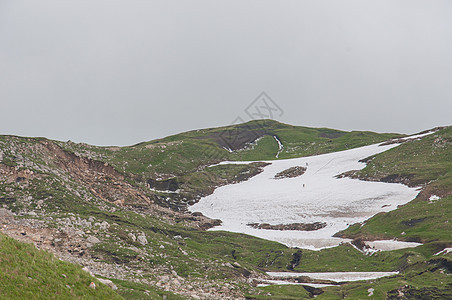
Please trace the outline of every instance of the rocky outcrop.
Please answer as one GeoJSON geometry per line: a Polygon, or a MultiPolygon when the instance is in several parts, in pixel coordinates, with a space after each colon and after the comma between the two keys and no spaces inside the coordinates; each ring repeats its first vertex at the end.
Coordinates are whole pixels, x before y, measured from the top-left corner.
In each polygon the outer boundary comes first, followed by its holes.
{"type": "Polygon", "coordinates": [[[258,139],[266,135],[272,135],[272,133],[266,130],[260,126],[253,126],[249,124],[243,124],[235,127],[235,128],[229,130],[219,131],[218,133],[214,133],[198,138],[212,140],[217,143],[222,147],[231,151],[239,150],[245,148],[249,145],[253,143],[258,139]]]}
{"type": "Polygon", "coordinates": [[[145,246],[148,242],[144,233],[142,233],[137,237],[137,241],[142,245],[145,246]]]}
{"type": "Polygon", "coordinates": [[[321,229],[327,226],[327,224],[323,222],[315,222],[313,223],[300,223],[284,224],[272,225],[265,223],[251,223],[247,224],[247,225],[256,229],[275,230],[279,230],[283,231],[287,230],[300,231],[313,231],[321,229]]]}
{"type": "Polygon", "coordinates": [[[274,180],[275,179],[292,178],[301,176],[302,175],[306,172],[307,168],[306,167],[298,166],[294,166],[278,173],[274,176],[274,180]]]}
{"type": "Polygon", "coordinates": [[[173,192],[177,191],[180,187],[180,184],[177,178],[173,178],[161,180],[151,178],[147,180],[147,183],[151,189],[159,190],[164,191],[169,191],[173,192]]]}
{"type": "Polygon", "coordinates": [[[153,203],[153,199],[137,188],[133,186],[126,180],[125,176],[120,173],[107,163],[85,157],[81,157],[71,152],[65,150],[56,144],[50,141],[41,141],[41,145],[46,152],[44,156],[49,159],[48,163],[56,165],[57,169],[62,171],[75,180],[88,186],[93,194],[103,200],[111,202],[129,200],[126,204],[132,205],[148,204],[153,203]]]}

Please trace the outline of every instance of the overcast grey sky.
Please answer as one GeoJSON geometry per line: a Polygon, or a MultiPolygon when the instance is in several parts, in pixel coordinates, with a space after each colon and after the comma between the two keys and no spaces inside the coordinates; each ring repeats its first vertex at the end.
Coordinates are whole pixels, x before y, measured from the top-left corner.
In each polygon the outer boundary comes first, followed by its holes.
{"type": "Polygon", "coordinates": [[[42,0],[38,1],[0,0],[0,133],[53,138],[102,145],[127,145],[193,129],[227,125],[239,116],[245,119],[244,109],[264,90],[285,112],[278,120],[290,124],[351,130],[412,133],[440,125],[452,125],[452,1],[418,0],[342,0],[282,1],[248,0],[206,1],[138,0],[42,0]]]}

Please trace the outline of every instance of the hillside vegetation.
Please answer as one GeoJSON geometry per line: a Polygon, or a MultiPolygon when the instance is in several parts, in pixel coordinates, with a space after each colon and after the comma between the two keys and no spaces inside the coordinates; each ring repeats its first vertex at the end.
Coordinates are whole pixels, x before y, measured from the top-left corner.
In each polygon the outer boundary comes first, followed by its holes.
{"type": "Polygon", "coordinates": [[[374,180],[394,182],[402,182],[411,186],[421,186],[422,190],[414,200],[394,211],[379,214],[365,222],[364,226],[357,223],[339,234],[345,237],[372,239],[377,238],[397,238],[401,240],[425,242],[440,241],[451,245],[452,224],[450,223],[452,207],[452,127],[446,127],[419,140],[410,141],[390,150],[377,155],[368,159],[368,166],[353,176],[366,180],[374,180]]]}
{"type": "Polygon", "coordinates": [[[367,289],[374,288],[377,298],[387,297],[400,292],[409,295],[427,294],[433,297],[447,297],[450,288],[451,254],[436,254],[450,244],[448,219],[450,212],[450,127],[416,141],[408,142],[373,158],[365,169],[355,175],[371,181],[386,178],[411,179],[410,184],[423,184],[424,190],[416,200],[390,213],[376,216],[363,226],[353,226],[342,234],[357,237],[396,237],[427,242],[418,248],[375,253],[369,257],[350,245],[315,251],[289,248],[281,244],[241,234],[204,230],[220,223],[195,213],[191,215],[185,211],[186,207],[219,186],[246,180],[262,171],[266,163],[254,163],[239,165],[210,165],[225,160],[266,160],[279,159],[338,151],[398,138],[402,135],[365,132],[348,132],[292,126],[267,120],[225,127],[193,131],[127,147],[102,147],[36,138],[0,136],[0,228],[3,233],[18,240],[33,243],[37,248],[49,250],[70,264],[34,247],[0,235],[0,268],[1,272],[0,297],[23,298],[32,295],[42,298],[111,298],[123,296],[128,299],[184,299],[191,298],[222,299],[226,298],[289,299],[317,296],[326,299],[367,297],[367,289]],[[264,271],[290,271],[306,272],[337,271],[401,271],[399,275],[370,282],[352,283],[320,289],[316,291],[299,286],[274,286],[259,288],[254,284],[265,277],[264,271]],[[84,265],[98,277],[111,279],[118,287],[117,294],[101,283],[95,291],[85,281],[96,281],[76,265],[84,265]],[[412,169],[410,159],[417,160],[418,165],[412,169]],[[439,199],[429,200],[434,193],[439,199]],[[278,141],[284,146],[280,150],[278,141]]]}
{"type": "Polygon", "coordinates": [[[279,155],[279,159],[313,155],[349,149],[385,141],[391,138],[402,137],[398,134],[382,134],[371,132],[347,132],[324,128],[312,128],[288,125],[271,120],[256,120],[247,123],[216,128],[197,130],[179,134],[156,140],[126,147],[97,147],[84,144],[60,143],[63,147],[76,153],[84,154],[107,162],[114,166],[117,170],[136,175],[152,177],[154,174],[162,178],[162,174],[173,175],[184,175],[190,172],[195,172],[201,167],[224,160],[275,160],[279,147],[275,137],[279,139],[285,148],[279,155]]]}

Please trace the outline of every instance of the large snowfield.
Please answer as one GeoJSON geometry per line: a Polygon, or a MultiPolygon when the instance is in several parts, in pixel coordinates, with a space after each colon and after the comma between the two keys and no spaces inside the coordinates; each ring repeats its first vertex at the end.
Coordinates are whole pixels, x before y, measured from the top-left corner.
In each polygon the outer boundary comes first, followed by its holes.
{"type": "MultiPolygon", "coordinates": [[[[223,224],[210,230],[222,230],[241,233],[279,242],[289,246],[317,250],[338,245],[342,242],[350,240],[332,237],[334,234],[352,224],[365,221],[377,213],[390,211],[414,199],[418,192],[416,188],[411,188],[400,184],[364,181],[350,178],[336,178],[336,176],[347,171],[361,169],[365,167],[359,160],[388,150],[400,144],[385,145],[375,144],[367,146],[339,152],[293,159],[267,161],[272,164],[265,167],[263,172],[247,181],[218,188],[211,194],[189,208],[193,212],[198,211],[211,218],[222,220],[223,224]],[[328,226],[316,231],[271,230],[251,228],[248,223],[267,223],[271,225],[314,222],[325,222],[328,226]],[[302,166],[308,168],[304,174],[295,178],[273,179],[277,173],[295,166],[302,166]]],[[[389,241],[384,243],[385,250],[409,246],[408,243],[389,241]]],[[[249,163],[251,162],[222,162],[226,164],[249,163]]]]}

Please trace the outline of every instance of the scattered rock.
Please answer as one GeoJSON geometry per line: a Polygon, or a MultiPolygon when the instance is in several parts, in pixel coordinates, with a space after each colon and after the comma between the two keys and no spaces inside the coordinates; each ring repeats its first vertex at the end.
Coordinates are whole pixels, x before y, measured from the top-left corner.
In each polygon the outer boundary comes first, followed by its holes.
{"type": "Polygon", "coordinates": [[[14,218],[14,216],[12,212],[4,208],[0,208],[0,222],[4,223],[8,223],[10,220],[14,218]]]}
{"type": "Polygon", "coordinates": [[[281,224],[273,225],[265,223],[250,223],[246,225],[256,229],[275,230],[279,230],[283,231],[287,230],[302,231],[313,231],[321,229],[327,226],[328,225],[324,222],[316,222],[312,223],[299,223],[285,224],[281,224]]]}
{"type": "Polygon", "coordinates": [[[94,276],[92,272],[87,268],[89,267],[83,267],[82,270],[88,273],[92,276],[94,276]]]}
{"type": "Polygon", "coordinates": [[[97,278],[99,282],[100,282],[106,285],[111,288],[111,289],[116,290],[118,289],[116,285],[110,280],[107,279],[97,278]]]}
{"type": "Polygon", "coordinates": [[[144,233],[143,233],[137,237],[137,241],[144,246],[144,244],[145,246],[148,242],[144,233]]]}
{"type": "Polygon", "coordinates": [[[124,202],[125,204],[124,200],[117,200],[112,203],[118,206],[124,206],[124,202]]]}
{"type": "Polygon", "coordinates": [[[101,241],[97,238],[93,236],[89,236],[87,239],[87,242],[93,245],[100,243],[101,241]]]}
{"type": "Polygon", "coordinates": [[[110,227],[110,224],[108,222],[104,221],[101,223],[100,223],[99,227],[101,228],[99,229],[106,230],[110,227]]]}
{"type": "Polygon", "coordinates": [[[296,167],[291,167],[281,172],[277,173],[274,177],[274,179],[292,178],[301,176],[302,175],[306,172],[307,169],[305,167],[299,166],[294,166],[296,167]]]}
{"type": "Polygon", "coordinates": [[[136,241],[136,237],[133,233],[129,233],[128,236],[128,237],[132,239],[132,241],[136,242],[134,241],[136,241]]]}

